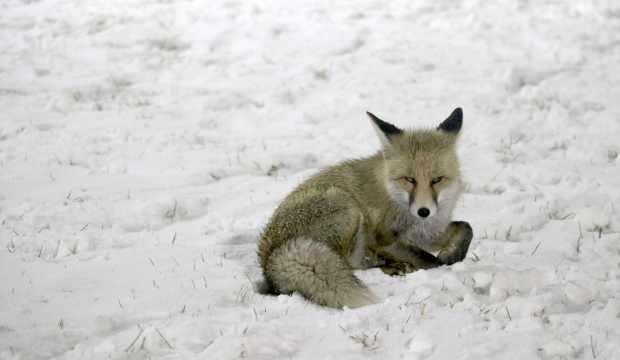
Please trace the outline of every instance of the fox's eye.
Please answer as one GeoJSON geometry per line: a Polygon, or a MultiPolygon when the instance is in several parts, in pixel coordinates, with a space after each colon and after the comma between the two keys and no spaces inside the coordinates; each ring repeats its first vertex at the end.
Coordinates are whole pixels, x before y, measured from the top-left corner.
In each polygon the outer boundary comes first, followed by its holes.
{"type": "Polygon", "coordinates": [[[404,177],[404,180],[414,185],[418,184],[417,183],[415,179],[411,177],[404,177]]]}
{"type": "Polygon", "coordinates": [[[433,178],[431,181],[431,185],[434,185],[439,183],[445,178],[442,176],[438,176],[440,177],[433,178]]]}

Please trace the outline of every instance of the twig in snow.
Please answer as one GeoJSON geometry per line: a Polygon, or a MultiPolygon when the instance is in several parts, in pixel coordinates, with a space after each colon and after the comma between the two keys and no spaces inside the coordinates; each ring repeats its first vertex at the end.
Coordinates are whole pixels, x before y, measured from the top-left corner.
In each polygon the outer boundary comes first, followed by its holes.
{"type": "MultiPolygon", "coordinates": [[[[411,303],[411,304],[416,305],[418,305],[424,302],[430,298],[431,296],[432,295],[428,295],[428,296],[417,301],[411,303]]],[[[410,295],[405,303],[406,307],[407,306],[409,305],[409,302],[415,293],[416,292],[412,292],[412,294],[410,295]]]]}
{"type": "Polygon", "coordinates": [[[73,255],[77,254],[78,246],[78,242],[74,243],[74,244],[70,250],[70,251],[73,255]]]}
{"type": "Polygon", "coordinates": [[[9,253],[14,253],[16,249],[16,247],[12,238],[7,244],[6,247],[9,253]]]}
{"type": "Polygon", "coordinates": [[[244,285],[238,291],[236,295],[236,301],[241,304],[247,304],[252,295],[252,288],[244,285]]]}
{"type": "Polygon", "coordinates": [[[372,351],[378,349],[379,347],[377,343],[379,330],[373,335],[375,336],[369,337],[366,333],[362,333],[358,335],[353,335],[349,336],[349,338],[358,343],[362,345],[363,347],[364,348],[372,351]]]}
{"type": "Polygon", "coordinates": [[[125,350],[125,352],[129,352],[130,350],[137,341],[142,334],[143,334],[144,330],[142,327],[138,326],[140,329],[139,333],[137,335],[125,350]]]}
{"type": "Polygon", "coordinates": [[[60,252],[62,241],[61,239],[58,239],[55,253],[54,258],[58,258],[60,254],[60,252]]]}
{"type": "Polygon", "coordinates": [[[413,315],[413,313],[411,313],[408,317],[403,324],[402,328],[401,329],[401,333],[405,334],[405,329],[407,325],[411,319],[413,315]]]}
{"type": "Polygon", "coordinates": [[[506,240],[510,240],[511,239],[511,235],[512,229],[512,227],[513,229],[512,224],[508,229],[506,233],[506,240]]]}
{"type": "Polygon", "coordinates": [[[212,179],[216,181],[220,180],[221,178],[222,177],[214,173],[210,172],[209,174],[212,179]]]}
{"type": "Polygon", "coordinates": [[[80,230],[80,232],[82,232],[88,228],[89,224],[88,223],[84,225],[80,230]]]}
{"type": "Polygon", "coordinates": [[[576,249],[576,253],[579,254],[580,254],[581,240],[583,239],[583,235],[582,231],[581,224],[582,223],[578,222],[579,230],[579,235],[577,240],[576,249]]]}
{"type": "Polygon", "coordinates": [[[532,252],[531,255],[532,256],[535,254],[539,247],[541,243],[542,242],[538,242],[538,243],[532,252]]]}
{"type": "Polygon", "coordinates": [[[156,331],[159,335],[165,342],[170,349],[174,349],[174,348],[170,343],[163,335],[158,328],[155,328],[156,331]]]}
{"type": "Polygon", "coordinates": [[[165,213],[165,217],[169,218],[173,222],[176,215],[178,203],[179,202],[175,199],[173,208],[165,213]]]}
{"type": "Polygon", "coordinates": [[[590,335],[590,343],[591,351],[593,358],[597,359],[597,356],[594,345],[593,337],[594,336],[590,335]]]}
{"type": "Polygon", "coordinates": [[[410,294],[405,302],[405,305],[408,304],[411,299],[415,294],[415,290],[410,293],[412,294],[410,294]]]}
{"type": "Polygon", "coordinates": [[[506,305],[505,310],[509,320],[512,321],[512,319],[511,315],[507,306],[506,305]]]}
{"type": "Polygon", "coordinates": [[[248,282],[250,286],[254,287],[254,282],[253,284],[252,280],[247,272],[244,272],[244,276],[248,282]]]}
{"type": "Polygon", "coordinates": [[[175,231],[171,242],[173,245],[174,245],[176,241],[177,235],[177,234],[175,231]]]}

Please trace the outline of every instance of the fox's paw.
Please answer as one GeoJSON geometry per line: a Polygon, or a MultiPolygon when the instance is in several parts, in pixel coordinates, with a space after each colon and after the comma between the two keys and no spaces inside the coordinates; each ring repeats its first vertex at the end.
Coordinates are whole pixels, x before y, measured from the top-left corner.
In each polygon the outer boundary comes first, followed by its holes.
{"type": "Polygon", "coordinates": [[[466,257],[473,235],[473,230],[469,223],[462,221],[451,222],[447,231],[450,233],[451,238],[447,247],[439,252],[438,257],[440,261],[447,265],[451,265],[462,260],[466,257]]]}
{"type": "Polygon", "coordinates": [[[403,262],[392,262],[379,268],[386,274],[392,276],[401,276],[418,270],[418,268],[411,264],[403,262]]]}

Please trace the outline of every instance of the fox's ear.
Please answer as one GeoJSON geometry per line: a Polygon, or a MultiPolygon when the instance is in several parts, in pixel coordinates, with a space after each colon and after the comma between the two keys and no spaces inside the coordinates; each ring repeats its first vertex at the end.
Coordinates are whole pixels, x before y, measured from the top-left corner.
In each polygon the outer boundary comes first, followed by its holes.
{"type": "Polygon", "coordinates": [[[454,134],[458,134],[462,126],[463,118],[463,113],[461,108],[456,108],[450,115],[450,116],[439,125],[437,129],[445,132],[454,134]]]}
{"type": "Polygon", "coordinates": [[[400,135],[404,132],[397,127],[380,119],[373,114],[367,111],[367,114],[370,118],[373,125],[382,144],[385,151],[391,149],[392,137],[400,135]]]}

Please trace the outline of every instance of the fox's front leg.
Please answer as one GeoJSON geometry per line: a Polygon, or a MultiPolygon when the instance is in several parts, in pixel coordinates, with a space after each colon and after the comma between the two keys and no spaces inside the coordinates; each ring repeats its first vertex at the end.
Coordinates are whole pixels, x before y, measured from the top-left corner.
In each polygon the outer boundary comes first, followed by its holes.
{"type": "Polygon", "coordinates": [[[386,263],[380,268],[383,272],[389,275],[401,275],[422,269],[426,269],[436,267],[443,265],[439,259],[433,255],[419,248],[402,244],[397,241],[387,246],[376,250],[377,255],[383,259],[386,263]]]}
{"type": "Polygon", "coordinates": [[[466,256],[473,235],[473,231],[469,223],[462,221],[457,221],[450,224],[443,235],[444,240],[441,242],[445,244],[438,254],[438,258],[443,264],[450,265],[463,260],[466,256]]]}

